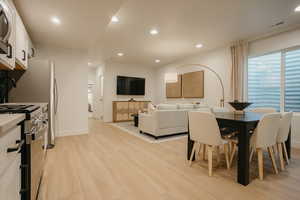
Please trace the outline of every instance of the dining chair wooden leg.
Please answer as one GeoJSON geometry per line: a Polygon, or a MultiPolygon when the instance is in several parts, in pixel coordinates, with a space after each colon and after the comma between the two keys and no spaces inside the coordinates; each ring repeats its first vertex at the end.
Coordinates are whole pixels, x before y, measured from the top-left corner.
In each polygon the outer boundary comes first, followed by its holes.
{"type": "Polygon", "coordinates": [[[249,159],[249,163],[251,163],[253,159],[253,155],[256,153],[256,149],[253,147],[252,146],[249,159]]]}
{"type": "Polygon", "coordinates": [[[224,144],[224,150],[226,163],[227,169],[230,169],[229,152],[230,144],[228,143],[229,144],[224,144]]]}
{"type": "Polygon", "coordinates": [[[278,155],[280,163],[281,170],[284,170],[285,169],[284,164],[283,155],[283,151],[282,144],[281,143],[277,143],[277,147],[278,155]]]}
{"type": "Polygon", "coordinates": [[[196,154],[199,158],[201,161],[201,153],[203,145],[204,144],[199,143],[198,152],[196,154]]]}
{"type": "Polygon", "coordinates": [[[219,165],[221,160],[220,153],[220,146],[216,146],[217,159],[217,163],[219,167],[219,165]]]}
{"type": "Polygon", "coordinates": [[[260,148],[257,149],[258,160],[259,174],[259,179],[262,180],[263,180],[263,150],[260,148]]]}
{"type": "Polygon", "coordinates": [[[283,148],[284,152],[284,154],[287,164],[289,164],[289,160],[286,147],[285,143],[282,143],[283,148]]]}
{"type": "Polygon", "coordinates": [[[276,145],[272,146],[274,154],[274,156],[275,158],[277,153],[276,149],[276,145]]]}
{"type": "Polygon", "coordinates": [[[230,167],[231,167],[233,160],[234,157],[237,149],[237,144],[233,143],[233,145],[230,157],[230,163],[229,161],[230,167]]]}
{"type": "Polygon", "coordinates": [[[230,141],[228,144],[228,152],[230,152],[230,155],[233,147],[233,142],[230,141]]]}
{"type": "Polygon", "coordinates": [[[205,144],[203,144],[202,158],[202,160],[206,160],[206,149],[207,145],[205,144]]]}
{"type": "Polygon", "coordinates": [[[197,144],[196,141],[193,146],[192,151],[190,156],[189,165],[191,166],[193,160],[193,156],[194,157],[197,144]]]}
{"type": "Polygon", "coordinates": [[[274,154],[273,147],[268,147],[268,149],[267,147],[270,158],[272,162],[273,169],[276,175],[277,173],[278,175],[278,171],[276,163],[274,154]]]}
{"type": "Polygon", "coordinates": [[[208,164],[209,176],[212,176],[212,166],[213,156],[213,152],[214,148],[212,146],[208,145],[207,144],[208,156],[208,164]]]}

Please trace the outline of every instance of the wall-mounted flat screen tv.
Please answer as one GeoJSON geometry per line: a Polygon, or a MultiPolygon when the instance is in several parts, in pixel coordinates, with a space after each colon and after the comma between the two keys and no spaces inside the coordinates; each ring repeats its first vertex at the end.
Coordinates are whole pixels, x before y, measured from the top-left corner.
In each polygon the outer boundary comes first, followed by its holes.
{"type": "Polygon", "coordinates": [[[145,95],[145,78],[130,77],[122,76],[117,76],[117,95],[145,95]]]}

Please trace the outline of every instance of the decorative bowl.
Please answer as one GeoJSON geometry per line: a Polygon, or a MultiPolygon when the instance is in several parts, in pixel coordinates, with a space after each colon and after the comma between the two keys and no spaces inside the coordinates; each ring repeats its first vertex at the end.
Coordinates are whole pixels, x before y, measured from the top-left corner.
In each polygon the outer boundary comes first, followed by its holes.
{"type": "Polygon", "coordinates": [[[250,105],[253,103],[247,102],[241,102],[235,101],[233,102],[227,102],[237,111],[242,111],[250,105]]]}

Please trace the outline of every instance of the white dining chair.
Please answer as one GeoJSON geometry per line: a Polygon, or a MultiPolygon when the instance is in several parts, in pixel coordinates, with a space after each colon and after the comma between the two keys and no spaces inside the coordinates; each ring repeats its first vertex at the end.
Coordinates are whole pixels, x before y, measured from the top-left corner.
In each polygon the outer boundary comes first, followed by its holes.
{"type": "MultiPolygon", "coordinates": [[[[255,149],[256,149],[258,158],[259,174],[260,181],[261,180],[263,180],[263,150],[267,148],[269,155],[272,162],[273,169],[276,174],[278,174],[278,171],[277,166],[275,160],[273,148],[276,144],[276,141],[278,133],[280,126],[280,122],[281,114],[279,113],[268,113],[270,114],[265,114],[259,122],[251,138],[251,142],[252,150],[251,154],[253,154],[254,150],[255,149]]],[[[252,157],[252,155],[249,156],[252,157]]]]}
{"type": "Polygon", "coordinates": [[[260,107],[256,108],[250,109],[250,112],[265,113],[265,114],[268,113],[272,113],[277,112],[275,108],[269,107],[260,107]]]}
{"type": "MultiPolygon", "coordinates": [[[[220,128],[222,135],[223,139],[224,139],[229,142],[229,155],[231,155],[234,148],[235,146],[235,150],[237,147],[235,145],[237,144],[235,139],[233,138],[236,136],[237,132],[231,128],[227,127],[220,127],[220,128]]],[[[227,113],[231,112],[229,108],[223,107],[213,107],[212,110],[213,113],[227,113]]]]}
{"type": "MultiPolygon", "coordinates": [[[[275,113],[277,112],[275,108],[269,107],[257,107],[259,108],[254,108],[249,110],[250,112],[263,113],[261,114],[275,113]]],[[[238,149],[237,145],[238,145],[237,139],[233,139],[231,143],[230,160],[230,166],[231,166],[236,153],[237,147],[238,149]]],[[[252,149],[251,151],[250,158],[250,162],[252,159],[252,157],[256,150],[257,149],[252,149]]],[[[274,148],[275,150],[275,145],[274,148]]]]}
{"type": "MultiPolygon", "coordinates": [[[[201,144],[199,147],[198,155],[202,157],[200,158],[203,160],[205,160],[206,149],[206,145],[205,144],[201,144]],[[202,155],[201,152],[201,148],[202,150],[202,155]]],[[[197,109],[194,111],[201,112],[207,112],[212,113],[212,109],[209,107],[202,107],[197,109]]]]}
{"type": "MultiPolygon", "coordinates": [[[[217,154],[218,163],[220,160],[220,147],[224,145],[224,150],[227,168],[229,169],[228,142],[222,139],[218,124],[214,114],[208,112],[190,111],[189,114],[189,127],[190,137],[194,142],[193,148],[190,157],[190,166],[192,163],[192,161],[196,152],[197,148],[200,150],[202,144],[206,146],[208,153],[208,164],[209,176],[212,176],[212,167],[213,153],[216,148],[217,154]]],[[[203,153],[205,154],[206,150],[203,147],[203,153]]]]}
{"type": "Polygon", "coordinates": [[[287,112],[289,113],[283,113],[281,117],[280,123],[280,127],[278,133],[276,141],[277,142],[277,146],[278,154],[280,162],[281,170],[284,170],[284,161],[283,156],[285,159],[287,164],[289,164],[289,160],[285,143],[287,141],[291,125],[293,114],[292,112],[287,112]]]}

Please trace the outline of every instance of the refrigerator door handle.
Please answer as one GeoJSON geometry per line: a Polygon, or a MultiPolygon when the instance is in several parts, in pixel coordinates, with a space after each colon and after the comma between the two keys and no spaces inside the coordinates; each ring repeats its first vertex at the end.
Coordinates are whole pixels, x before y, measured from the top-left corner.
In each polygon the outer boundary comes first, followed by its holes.
{"type": "Polygon", "coordinates": [[[55,104],[54,107],[54,113],[57,114],[58,100],[58,95],[59,97],[58,92],[57,82],[55,78],[54,81],[54,92],[55,90],[54,95],[55,95],[54,98],[55,98],[54,103],[55,104]]]}

